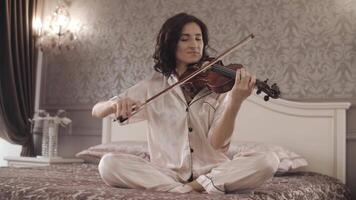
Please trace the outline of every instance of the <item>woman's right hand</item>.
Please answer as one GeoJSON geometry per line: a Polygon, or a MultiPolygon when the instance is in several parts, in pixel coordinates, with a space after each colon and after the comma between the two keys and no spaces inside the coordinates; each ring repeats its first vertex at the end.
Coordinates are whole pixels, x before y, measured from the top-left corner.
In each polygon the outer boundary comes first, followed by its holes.
{"type": "Polygon", "coordinates": [[[116,114],[115,115],[115,118],[121,117],[124,118],[130,118],[133,110],[134,111],[136,110],[143,104],[138,101],[135,101],[128,97],[124,97],[113,101],[111,101],[111,107],[112,113],[116,114]]]}

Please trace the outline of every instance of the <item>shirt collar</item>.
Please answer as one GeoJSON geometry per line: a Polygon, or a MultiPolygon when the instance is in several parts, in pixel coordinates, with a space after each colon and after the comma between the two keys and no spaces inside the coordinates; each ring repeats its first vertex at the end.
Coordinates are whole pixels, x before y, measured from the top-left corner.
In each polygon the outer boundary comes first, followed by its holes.
{"type": "Polygon", "coordinates": [[[171,74],[168,78],[168,84],[171,85],[172,85],[178,82],[179,80],[178,81],[178,76],[175,74],[171,74]]]}

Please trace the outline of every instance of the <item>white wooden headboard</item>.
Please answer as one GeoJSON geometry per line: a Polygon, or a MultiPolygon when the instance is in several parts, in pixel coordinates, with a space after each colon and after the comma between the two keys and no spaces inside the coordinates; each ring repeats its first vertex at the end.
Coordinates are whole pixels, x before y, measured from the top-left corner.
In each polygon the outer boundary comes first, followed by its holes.
{"type": "MultiPolygon", "coordinates": [[[[243,104],[236,121],[236,130],[233,135],[232,141],[245,141],[260,142],[279,145],[287,148],[305,157],[309,164],[304,170],[317,172],[337,178],[345,183],[346,165],[346,111],[352,104],[345,102],[321,103],[307,103],[295,102],[278,99],[271,99],[266,103],[261,96],[251,95],[243,104]]],[[[103,128],[102,143],[107,143],[111,141],[138,140],[146,141],[146,132],[147,122],[141,122],[120,127],[118,123],[113,123],[110,117],[103,118],[103,128]]]]}

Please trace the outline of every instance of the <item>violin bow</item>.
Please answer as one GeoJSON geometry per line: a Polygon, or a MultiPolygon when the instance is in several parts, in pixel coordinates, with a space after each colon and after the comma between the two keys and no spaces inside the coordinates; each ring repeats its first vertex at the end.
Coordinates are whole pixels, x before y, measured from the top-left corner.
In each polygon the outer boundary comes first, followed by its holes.
{"type": "MultiPolygon", "coordinates": [[[[221,60],[234,51],[240,48],[252,40],[255,36],[252,34],[250,34],[239,42],[228,49],[215,58],[211,61],[205,64],[200,68],[188,76],[181,80],[171,85],[148,99],[138,107],[134,107],[131,116],[135,115],[137,113],[141,110],[142,110],[143,106],[147,105],[147,104],[163,94],[169,91],[175,87],[179,86],[183,84],[196,76],[200,73],[207,70],[208,69],[219,61],[221,60]]],[[[120,124],[121,123],[127,120],[129,118],[124,118],[120,116],[113,120],[114,121],[120,120],[120,124]]]]}

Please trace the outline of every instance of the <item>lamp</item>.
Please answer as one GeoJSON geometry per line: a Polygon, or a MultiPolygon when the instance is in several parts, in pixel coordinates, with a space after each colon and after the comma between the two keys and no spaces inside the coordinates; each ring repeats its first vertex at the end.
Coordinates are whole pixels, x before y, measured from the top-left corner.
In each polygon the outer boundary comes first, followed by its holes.
{"type": "Polygon", "coordinates": [[[37,45],[42,52],[55,50],[53,51],[57,52],[63,50],[63,49],[70,50],[74,48],[74,41],[76,40],[76,36],[75,31],[79,30],[79,23],[75,24],[71,19],[70,13],[68,11],[68,7],[63,1],[59,1],[58,5],[54,11],[49,18],[45,21],[45,25],[42,27],[41,21],[36,18],[34,22],[35,34],[38,36],[37,45]],[[78,30],[72,30],[76,28],[78,30]]]}

